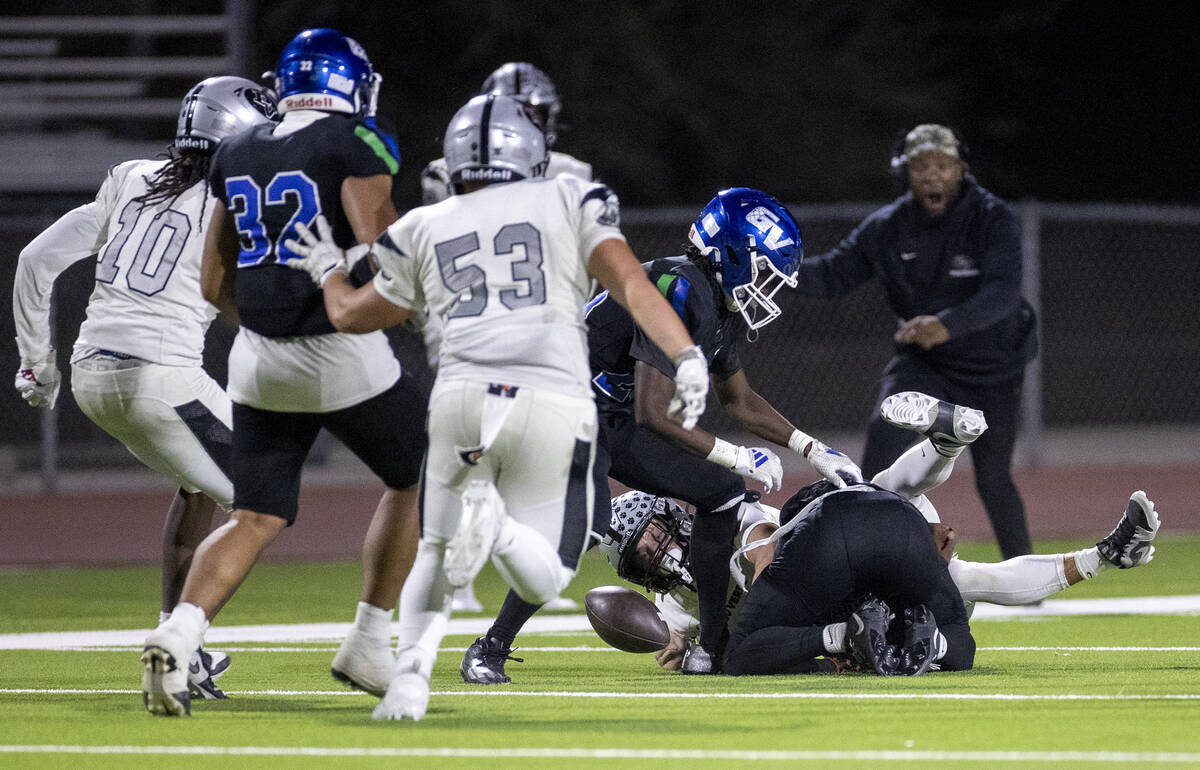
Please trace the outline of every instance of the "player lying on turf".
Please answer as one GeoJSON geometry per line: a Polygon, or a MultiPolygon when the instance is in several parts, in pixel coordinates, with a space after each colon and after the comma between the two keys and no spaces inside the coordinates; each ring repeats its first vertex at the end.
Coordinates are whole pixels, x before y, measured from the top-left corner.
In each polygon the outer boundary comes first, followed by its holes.
{"type": "MultiPolygon", "coordinates": [[[[887,420],[932,437],[918,444],[872,480],[875,484],[909,497],[926,516],[936,544],[948,564],[951,577],[969,607],[977,601],[1013,605],[1035,602],[1114,566],[1126,568],[1150,562],[1155,550],[1151,544],[1159,525],[1153,503],[1141,491],[1134,493],[1116,529],[1096,546],[1071,553],[1026,555],[998,563],[967,562],[954,555],[955,530],[940,523],[936,511],[923,494],[947,479],[963,446],[985,429],[982,419],[968,431],[939,435],[936,418],[938,401],[922,394],[906,393],[889,400],[881,410],[887,420]]],[[[612,529],[603,547],[620,576],[658,592],[657,603],[672,632],[672,642],[655,656],[664,667],[677,670],[687,647],[695,637],[699,626],[687,568],[689,514],[675,501],[634,491],[613,499],[612,529]]],[[[736,544],[737,554],[731,562],[731,622],[736,624],[745,588],[774,558],[776,541],[769,538],[779,525],[779,510],[754,503],[742,507],[736,544]]],[[[804,507],[800,501],[812,498],[810,486],[789,500],[784,509],[784,520],[790,520],[804,507]]],[[[962,410],[971,419],[973,410],[962,410]]]]}

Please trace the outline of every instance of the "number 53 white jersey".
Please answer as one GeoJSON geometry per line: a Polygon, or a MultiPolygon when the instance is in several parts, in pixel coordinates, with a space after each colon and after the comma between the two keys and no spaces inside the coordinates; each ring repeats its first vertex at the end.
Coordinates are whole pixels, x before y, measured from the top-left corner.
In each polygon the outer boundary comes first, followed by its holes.
{"type": "Polygon", "coordinates": [[[94,348],[109,349],[168,366],[201,366],[205,331],[218,311],[201,297],[199,275],[206,221],[214,203],[202,183],[195,184],[173,200],[144,206],[134,199],[147,193],[145,178],[160,172],[167,160],[134,160],[117,165],[109,172],[94,201],[68,212],[24,248],[17,275],[14,306],[19,344],[32,361],[49,349],[48,319],[50,294],[55,278],[75,262],[97,253],[95,284],[75,346],[75,355],[94,348]]]}
{"type": "Polygon", "coordinates": [[[444,323],[438,379],[464,379],[552,389],[565,394],[590,395],[584,304],[594,288],[588,272],[588,259],[597,245],[609,238],[624,240],[619,228],[619,203],[609,188],[568,174],[549,179],[536,179],[493,185],[408,212],[380,237],[373,250],[381,268],[374,280],[375,289],[395,304],[419,313],[425,306],[444,323]]]}

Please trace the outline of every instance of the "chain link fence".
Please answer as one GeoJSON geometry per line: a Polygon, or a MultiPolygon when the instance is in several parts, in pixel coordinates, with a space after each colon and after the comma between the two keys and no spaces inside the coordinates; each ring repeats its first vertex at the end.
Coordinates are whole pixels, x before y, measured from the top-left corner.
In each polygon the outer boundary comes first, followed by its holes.
{"type": "MultiPolygon", "coordinates": [[[[1200,316],[1194,303],[1200,294],[1200,208],[1020,203],[1026,264],[1026,294],[1039,310],[1042,353],[1027,374],[1025,442],[1036,444],[1043,429],[1097,426],[1200,428],[1200,316]]],[[[748,379],[781,413],[812,432],[861,432],[869,416],[882,367],[890,355],[890,334],[896,323],[877,282],[873,282],[831,301],[791,295],[781,299],[784,315],[740,348],[748,379]]],[[[65,385],[54,413],[25,407],[12,388],[0,389],[0,478],[39,469],[52,480],[55,468],[132,467],[137,461],[80,413],[65,385]]],[[[0,211],[0,296],[9,297],[19,250],[59,214],[85,200],[25,199],[0,211]]],[[[625,210],[623,228],[641,260],[682,253],[695,208],[625,210]]],[[[56,285],[54,319],[60,367],[69,379],[68,359],[93,282],[93,259],[68,269],[56,285]]],[[[803,229],[806,253],[813,256],[837,244],[875,205],[841,204],[791,206],[803,229]]],[[[225,357],[234,332],[217,321],[210,330],[205,360],[211,374],[224,383],[225,357]]],[[[402,331],[390,333],[399,359],[419,377],[427,378],[420,341],[402,331]]],[[[0,345],[0,372],[16,372],[18,362],[14,344],[0,345]]],[[[0,331],[7,340],[14,337],[10,308],[0,316],[0,331]]],[[[704,420],[716,430],[731,429],[716,408],[704,420]]]]}

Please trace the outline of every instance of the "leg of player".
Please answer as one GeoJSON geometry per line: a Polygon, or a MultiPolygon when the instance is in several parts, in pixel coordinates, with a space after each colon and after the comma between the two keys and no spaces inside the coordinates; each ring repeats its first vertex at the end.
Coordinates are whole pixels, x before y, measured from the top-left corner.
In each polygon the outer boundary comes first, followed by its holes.
{"type": "Polygon", "coordinates": [[[363,547],[363,590],[356,609],[354,622],[335,654],[330,666],[332,677],[348,685],[381,698],[395,671],[395,659],[391,649],[393,609],[397,604],[405,580],[412,566],[419,537],[418,486],[414,485],[403,490],[387,489],[382,496],[368,530],[363,547]]]}
{"type": "MultiPolygon", "coordinates": [[[[213,514],[217,506],[211,498],[200,492],[188,492],[180,487],[173,499],[166,518],[163,535],[162,608],[159,618],[160,623],[169,618],[171,610],[178,602],[195,550],[210,531],[213,514]]],[[[226,697],[217,684],[217,680],[228,670],[231,662],[228,655],[219,651],[206,650],[201,647],[194,651],[188,663],[188,680],[191,696],[209,699],[222,699],[226,697]]]]}
{"type": "Polygon", "coordinates": [[[965,602],[983,601],[1004,605],[1019,605],[1042,600],[1070,586],[1116,567],[1127,568],[1142,565],[1152,560],[1154,553],[1152,542],[1159,528],[1160,521],[1153,504],[1141,490],[1131,496],[1127,507],[1113,532],[1094,547],[1063,554],[1038,554],[1021,556],[997,563],[966,562],[955,558],[950,563],[951,574],[965,602]]]}
{"type": "Polygon", "coordinates": [[[142,657],[144,669],[142,684],[144,703],[149,712],[160,715],[182,716],[190,714],[190,696],[188,691],[187,664],[195,650],[200,647],[210,618],[216,615],[246,576],[263,548],[271,542],[287,524],[284,518],[237,509],[228,521],[206,538],[197,549],[178,604],[167,619],[147,636],[142,657]]]}

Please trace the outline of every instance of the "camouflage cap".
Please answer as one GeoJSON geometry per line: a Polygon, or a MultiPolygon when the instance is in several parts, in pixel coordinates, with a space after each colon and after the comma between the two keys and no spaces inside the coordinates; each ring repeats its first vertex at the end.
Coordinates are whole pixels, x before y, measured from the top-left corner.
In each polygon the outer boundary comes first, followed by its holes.
{"type": "Polygon", "coordinates": [[[904,157],[910,161],[922,152],[931,151],[939,152],[955,158],[960,158],[958,139],[952,130],[939,124],[921,124],[912,129],[905,137],[904,146],[904,157]]]}

